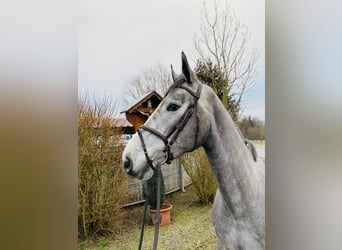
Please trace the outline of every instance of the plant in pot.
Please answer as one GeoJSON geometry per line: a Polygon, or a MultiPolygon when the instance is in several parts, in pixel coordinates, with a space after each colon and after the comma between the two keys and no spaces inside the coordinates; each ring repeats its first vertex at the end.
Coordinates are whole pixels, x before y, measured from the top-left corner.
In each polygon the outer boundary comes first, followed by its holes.
{"type": "MultiPolygon", "coordinates": [[[[155,168],[153,171],[153,176],[148,180],[143,183],[143,190],[144,198],[147,199],[148,203],[150,206],[149,210],[151,214],[153,224],[155,224],[154,216],[153,215],[157,213],[157,171],[155,168]]],[[[162,217],[161,221],[160,226],[166,225],[170,223],[170,212],[172,208],[172,204],[163,204],[165,197],[165,185],[163,175],[161,171],[160,176],[161,174],[160,197],[160,213],[162,217]]]]}

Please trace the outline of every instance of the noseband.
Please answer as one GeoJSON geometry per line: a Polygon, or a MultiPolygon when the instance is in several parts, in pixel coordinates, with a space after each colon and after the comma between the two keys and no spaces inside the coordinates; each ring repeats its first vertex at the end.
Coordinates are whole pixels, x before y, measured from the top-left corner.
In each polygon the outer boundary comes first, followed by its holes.
{"type": "MultiPolygon", "coordinates": [[[[165,161],[161,164],[165,163],[170,164],[174,157],[171,151],[171,147],[174,143],[178,136],[194,113],[197,113],[197,104],[200,97],[202,86],[203,85],[199,84],[196,92],[193,91],[188,87],[181,85],[186,82],[186,78],[181,78],[173,84],[166,94],[166,97],[170,91],[175,88],[181,88],[185,90],[189,93],[195,98],[195,102],[193,104],[189,104],[186,110],[182,116],[176,124],[168,135],[164,135],[158,131],[146,125],[142,125],[137,131],[142,145],[147,162],[154,170],[153,161],[154,159],[149,156],[147,152],[146,143],[145,145],[144,139],[141,132],[144,130],[154,135],[164,142],[165,147],[163,151],[165,154],[165,161]]],[[[194,149],[197,143],[198,131],[198,117],[196,114],[196,130],[194,144],[194,149]]]]}

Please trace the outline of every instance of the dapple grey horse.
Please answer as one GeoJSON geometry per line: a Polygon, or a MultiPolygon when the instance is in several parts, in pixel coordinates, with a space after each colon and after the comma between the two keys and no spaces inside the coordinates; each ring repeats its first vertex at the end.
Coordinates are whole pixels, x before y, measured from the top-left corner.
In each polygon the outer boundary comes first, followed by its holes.
{"type": "Polygon", "coordinates": [[[209,160],[218,188],[212,211],[212,220],[218,240],[217,241],[218,249],[249,249],[256,250],[265,248],[265,223],[264,219],[265,207],[265,162],[264,158],[254,156],[245,144],[229,114],[211,88],[201,83],[189,66],[186,56],[182,51],[182,74],[176,75],[172,68],[172,75],[174,82],[163,100],[155,111],[145,123],[146,127],[141,129],[128,143],[123,153],[124,166],[128,174],[139,179],[149,179],[153,173],[151,166],[169,161],[197,148],[203,146],[209,160]]]}

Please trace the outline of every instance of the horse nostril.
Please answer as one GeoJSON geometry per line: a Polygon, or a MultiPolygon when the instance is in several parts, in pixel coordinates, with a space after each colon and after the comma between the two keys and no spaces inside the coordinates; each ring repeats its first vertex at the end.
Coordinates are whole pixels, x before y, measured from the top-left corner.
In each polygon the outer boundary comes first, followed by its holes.
{"type": "Polygon", "coordinates": [[[124,168],[125,168],[127,173],[131,172],[132,168],[132,166],[131,162],[132,162],[130,158],[128,157],[126,157],[124,161],[124,168]]]}

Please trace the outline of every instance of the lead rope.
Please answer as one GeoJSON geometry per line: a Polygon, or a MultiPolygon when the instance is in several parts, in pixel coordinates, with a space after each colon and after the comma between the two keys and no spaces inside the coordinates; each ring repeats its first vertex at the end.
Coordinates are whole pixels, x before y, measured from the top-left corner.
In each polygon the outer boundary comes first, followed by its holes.
{"type": "Polygon", "coordinates": [[[140,239],[139,243],[138,250],[141,250],[142,248],[143,237],[144,233],[144,229],[146,214],[148,201],[146,192],[145,194],[145,198],[146,197],[144,205],[143,215],[142,220],[141,228],[140,239]]]}
{"type": "Polygon", "coordinates": [[[161,169],[159,163],[157,166],[157,215],[156,213],[154,220],[155,218],[155,228],[154,241],[153,250],[157,250],[158,239],[159,233],[159,225],[161,221],[160,208],[160,197],[161,179],[160,173],[161,169]]]}
{"type": "MultiPolygon", "coordinates": [[[[161,171],[160,164],[158,164],[156,168],[157,170],[157,212],[154,217],[155,224],[155,228],[154,241],[153,250],[157,250],[158,239],[159,231],[159,225],[161,221],[162,218],[160,214],[160,198],[161,178],[161,171]]],[[[142,250],[142,245],[144,233],[145,220],[146,216],[148,200],[148,197],[150,194],[149,188],[148,190],[145,194],[146,199],[145,197],[144,209],[142,219],[141,230],[139,243],[138,250],[142,250]]]]}

